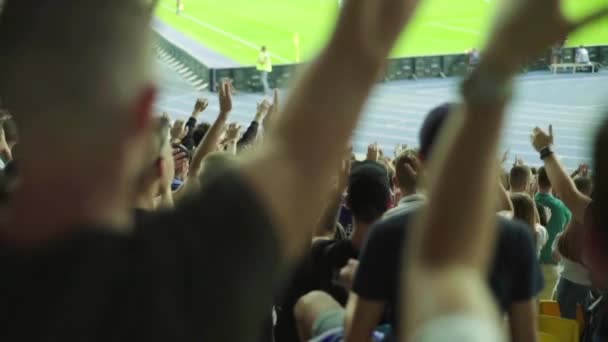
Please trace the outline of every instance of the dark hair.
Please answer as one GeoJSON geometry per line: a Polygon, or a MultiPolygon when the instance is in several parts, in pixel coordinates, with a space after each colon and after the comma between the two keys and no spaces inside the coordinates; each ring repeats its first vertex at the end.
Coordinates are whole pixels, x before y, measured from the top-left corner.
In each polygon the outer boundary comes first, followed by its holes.
{"type": "Polygon", "coordinates": [[[549,178],[545,168],[544,166],[538,169],[538,184],[541,189],[546,189],[551,187],[552,185],[549,178]]]}
{"type": "Polygon", "coordinates": [[[583,176],[578,176],[574,178],[574,183],[577,189],[582,193],[590,197],[593,191],[593,186],[591,178],[583,176]]]}
{"type": "Polygon", "coordinates": [[[531,172],[529,167],[524,165],[516,165],[511,169],[509,177],[510,180],[511,190],[525,188],[530,183],[531,177],[531,172]]]}
{"type": "Polygon", "coordinates": [[[427,115],[419,132],[419,140],[420,148],[419,155],[421,159],[428,160],[432,152],[432,149],[436,139],[439,135],[441,129],[444,125],[444,123],[450,112],[458,105],[454,103],[445,103],[432,109],[427,115]]]}
{"type": "Polygon", "coordinates": [[[210,127],[210,123],[204,122],[196,126],[192,134],[192,138],[194,143],[194,146],[198,146],[206,134],[210,127]]]}
{"type": "Polygon", "coordinates": [[[372,223],[378,219],[388,210],[390,199],[390,189],[388,175],[385,167],[377,162],[369,161],[354,163],[349,181],[348,192],[346,202],[354,217],[358,221],[368,223],[372,223]]]}

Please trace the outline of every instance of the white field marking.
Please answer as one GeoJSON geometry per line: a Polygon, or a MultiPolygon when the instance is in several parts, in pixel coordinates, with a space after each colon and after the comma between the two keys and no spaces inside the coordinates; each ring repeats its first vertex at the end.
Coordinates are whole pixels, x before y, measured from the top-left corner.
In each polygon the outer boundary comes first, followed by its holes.
{"type": "Polygon", "coordinates": [[[466,33],[477,36],[481,36],[481,34],[479,31],[467,28],[465,28],[458,26],[446,24],[438,22],[431,22],[427,24],[427,25],[451,31],[466,33]]]}
{"type": "MultiPolygon", "coordinates": [[[[184,18],[193,22],[199,25],[224,36],[233,40],[243,45],[259,51],[261,46],[246,40],[242,38],[203,21],[192,16],[182,12],[180,15],[184,18]]],[[[291,63],[292,61],[280,55],[270,52],[271,56],[279,60],[284,63],[291,63]]],[[[162,5],[162,8],[174,13],[174,8],[166,5],[162,5]]]]}

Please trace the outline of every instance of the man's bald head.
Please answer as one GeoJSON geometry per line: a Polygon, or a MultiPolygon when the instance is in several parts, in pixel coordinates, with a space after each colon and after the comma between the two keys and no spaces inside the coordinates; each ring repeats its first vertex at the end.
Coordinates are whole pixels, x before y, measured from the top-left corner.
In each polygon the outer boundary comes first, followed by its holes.
{"type": "Polygon", "coordinates": [[[95,133],[119,132],[128,118],[129,112],[136,106],[137,98],[151,79],[150,66],[152,51],[149,44],[149,0],[6,0],[0,18],[0,95],[13,113],[24,135],[46,133],[52,130],[57,137],[66,136],[87,139],[95,139],[95,133]]]}

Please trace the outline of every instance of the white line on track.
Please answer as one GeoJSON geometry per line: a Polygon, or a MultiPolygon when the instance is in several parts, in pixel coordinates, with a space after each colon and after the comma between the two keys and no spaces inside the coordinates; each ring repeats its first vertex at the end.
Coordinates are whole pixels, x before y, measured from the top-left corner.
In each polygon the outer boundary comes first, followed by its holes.
{"type": "MultiPolygon", "coordinates": [[[[243,45],[256,50],[260,50],[261,46],[226,31],[220,28],[210,24],[192,16],[182,12],[180,16],[197,24],[208,29],[224,36],[233,40],[243,45]]],[[[291,63],[292,61],[282,56],[275,53],[271,53],[272,57],[277,59],[284,63],[291,63]]],[[[162,5],[162,8],[171,12],[174,13],[175,9],[173,7],[166,5],[162,5]]]]}

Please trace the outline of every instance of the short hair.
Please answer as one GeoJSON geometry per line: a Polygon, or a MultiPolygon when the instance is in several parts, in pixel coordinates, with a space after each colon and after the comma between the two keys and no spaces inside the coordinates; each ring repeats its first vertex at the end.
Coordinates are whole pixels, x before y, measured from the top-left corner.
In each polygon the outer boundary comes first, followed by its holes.
{"type": "Polygon", "coordinates": [[[457,103],[445,103],[432,109],[427,115],[419,132],[419,143],[420,147],[419,154],[420,158],[424,160],[429,160],[435,142],[449,114],[457,107],[457,103]]]}
{"type": "Polygon", "coordinates": [[[388,173],[385,166],[373,161],[358,162],[353,164],[348,186],[347,204],[351,211],[355,220],[367,223],[372,223],[381,217],[389,208],[390,196],[390,189],[388,173]]]}
{"type": "Polygon", "coordinates": [[[237,157],[234,155],[227,152],[221,151],[216,151],[207,155],[204,159],[201,172],[199,176],[201,184],[206,184],[220,175],[236,166],[237,157]]]}
{"type": "Polygon", "coordinates": [[[107,132],[116,130],[116,125],[122,120],[129,120],[124,115],[131,107],[140,90],[151,81],[152,53],[149,31],[150,11],[146,0],[58,0],[50,1],[28,0],[7,0],[0,15],[0,95],[13,114],[23,135],[40,133],[51,134],[58,139],[72,139],[76,136],[92,143],[102,143],[97,134],[107,136],[107,132]],[[96,129],[83,129],[92,126],[96,129]]]}
{"type": "Polygon", "coordinates": [[[413,177],[406,169],[407,165],[415,169],[415,165],[419,163],[418,156],[415,150],[408,149],[400,153],[395,160],[395,177],[397,180],[399,187],[404,189],[410,192],[415,191],[418,185],[417,177],[413,177]]]}
{"type": "Polygon", "coordinates": [[[545,189],[550,188],[552,185],[548,175],[544,166],[538,169],[538,176],[537,174],[538,180],[538,184],[540,188],[545,189]]]}
{"type": "Polygon", "coordinates": [[[593,192],[593,186],[591,178],[583,176],[578,176],[574,178],[574,183],[577,189],[582,193],[590,197],[593,192]]]}
{"type": "Polygon", "coordinates": [[[525,165],[516,165],[511,169],[509,178],[510,180],[511,190],[515,189],[519,189],[526,188],[530,184],[532,175],[531,176],[531,171],[529,167],[525,165]]]}

